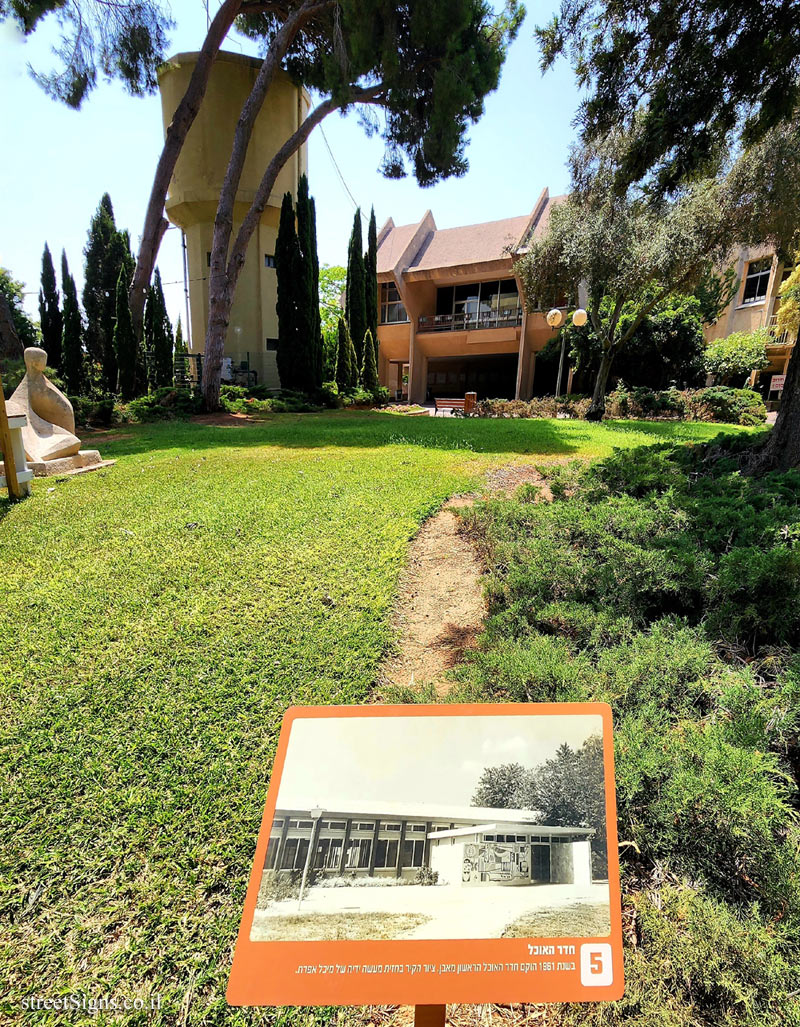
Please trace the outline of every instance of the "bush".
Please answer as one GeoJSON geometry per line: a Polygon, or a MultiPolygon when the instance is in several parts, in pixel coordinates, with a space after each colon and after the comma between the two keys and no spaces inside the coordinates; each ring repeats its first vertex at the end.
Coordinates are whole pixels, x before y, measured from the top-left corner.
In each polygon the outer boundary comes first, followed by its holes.
{"type": "Polygon", "coordinates": [[[115,407],[115,398],[111,395],[106,395],[100,398],[94,399],[83,397],[69,397],[72,404],[77,424],[99,427],[109,427],[115,419],[116,412],[115,407]]]}
{"type": "Polygon", "coordinates": [[[433,871],[427,866],[422,866],[417,871],[414,880],[414,884],[425,886],[434,886],[438,884],[439,875],[438,871],[433,871]]]}
{"type": "Polygon", "coordinates": [[[748,426],[755,426],[764,424],[766,417],[766,409],[762,397],[752,389],[735,389],[724,386],[713,386],[697,392],[691,399],[693,419],[698,420],[717,421],[748,426]]]}
{"type": "Polygon", "coordinates": [[[200,412],[202,408],[202,401],[200,397],[188,391],[169,387],[164,387],[132,400],[120,409],[124,420],[143,422],[184,418],[200,412]]]}
{"type": "Polygon", "coordinates": [[[764,369],[768,364],[766,353],[766,345],[772,340],[767,328],[760,328],[750,332],[735,332],[723,338],[716,339],[708,343],[704,356],[704,366],[707,373],[724,382],[731,378],[737,378],[741,381],[748,377],[752,371],[764,369]]]}

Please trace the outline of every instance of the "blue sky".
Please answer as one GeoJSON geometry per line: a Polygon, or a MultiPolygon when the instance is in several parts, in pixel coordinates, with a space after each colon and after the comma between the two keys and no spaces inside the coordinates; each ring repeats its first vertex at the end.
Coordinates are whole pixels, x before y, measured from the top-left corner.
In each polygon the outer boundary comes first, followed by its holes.
{"type": "MultiPolygon", "coordinates": [[[[46,239],[57,262],[64,247],[81,290],[83,251],[89,221],[104,191],[110,192],[118,225],[129,228],[136,248],[154,168],[163,141],[159,97],[131,98],[116,84],[102,83],[78,113],[48,98],[26,72],[28,63],[45,70],[50,66],[54,26],[47,25],[27,42],[8,24],[0,25],[0,88],[4,96],[1,128],[5,144],[0,170],[2,225],[0,263],[27,284],[26,309],[38,319],[37,301],[42,247],[46,239]]],[[[389,215],[399,224],[418,220],[430,207],[440,229],[528,213],[543,186],[556,195],[567,188],[566,157],[575,133],[572,124],[579,98],[570,69],[563,63],[542,77],[532,29],[551,15],[551,4],[531,2],[519,36],[510,51],[498,90],[487,99],[485,115],[470,133],[468,174],[423,190],[412,179],[384,180],[378,171],[383,151],[379,138],[367,139],[355,116],[332,115],[323,124],[325,136],[346,185],[366,212],[374,204],[379,227],[389,215]]],[[[309,141],[309,180],[317,204],[319,258],[326,263],[342,263],[355,209],[334,167],[319,128],[309,141]]],[[[205,8],[198,1],[174,0],[171,53],[199,48],[206,28],[205,8]]],[[[159,260],[172,322],[183,309],[182,274],[179,231],[169,230],[159,260]]],[[[254,54],[253,43],[233,34],[224,48],[254,54]]]]}

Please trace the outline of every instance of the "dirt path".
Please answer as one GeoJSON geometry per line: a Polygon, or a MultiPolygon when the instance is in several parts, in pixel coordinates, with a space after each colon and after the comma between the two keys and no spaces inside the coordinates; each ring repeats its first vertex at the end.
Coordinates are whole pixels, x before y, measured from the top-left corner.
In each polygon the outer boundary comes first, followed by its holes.
{"type": "MultiPolygon", "coordinates": [[[[384,664],[380,677],[381,683],[415,688],[431,683],[439,696],[444,695],[452,685],[446,675],[474,645],[486,615],[482,580],[483,569],[471,545],[461,530],[461,523],[455,509],[473,504],[479,495],[456,496],[423,525],[410,547],[407,566],[401,577],[393,621],[398,640],[397,650],[384,664]]],[[[524,484],[539,484],[542,488],[542,498],[552,499],[541,475],[531,465],[511,464],[492,471],[486,478],[485,495],[510,495],[524,484]]]]}

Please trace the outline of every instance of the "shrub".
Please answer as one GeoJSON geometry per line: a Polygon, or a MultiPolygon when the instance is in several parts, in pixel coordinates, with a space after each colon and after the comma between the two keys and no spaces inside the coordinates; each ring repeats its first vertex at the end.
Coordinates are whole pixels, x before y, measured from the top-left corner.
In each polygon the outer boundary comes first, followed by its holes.
{"type": "Polygon", "coordinates": [[[72,404],[77,424],[100,427],[109,427],[115,419],[115,400],[113,396],[107,395],[97,399],[93,399],[82,397],[69,397],[72,404]]]}
{"type": "Polygon", "coordinates": [[[186,390],[165,387],[132,400],[121,408],[123,419],[141,422],[184,418],[200,412],[202,405],[201,398],[186,390]]]}
{"type": "Polygon", "coordinates": [[[417,871],[414,880],[414,884],[425,886],[434,886],[438,884],[439,875],[438,871],[433,871],[427,866],[422,866],[417,871]]]}
{"type": "Polygon", "coordinates": [[[772,340],[767,328],[760,328],[750,332],[735,332],[723,338],[716,339],[708,343],[704,356],[704,366],[707,373],[724,382],[732,378],[738,378],[741,382],[755,370],[761,370],[769,364],[766,355],[766,345],[772,340]]]}
{"type": "Polygon", "coordinates": [[[717,421],[748,426],[755,426],[763,424],[766,418],[766,409],[762,397],[752,389],[735,389],[724,386],[711,386],[696,393],[691,399],[691,407],[694,419],[699,420],[717,421]]]}

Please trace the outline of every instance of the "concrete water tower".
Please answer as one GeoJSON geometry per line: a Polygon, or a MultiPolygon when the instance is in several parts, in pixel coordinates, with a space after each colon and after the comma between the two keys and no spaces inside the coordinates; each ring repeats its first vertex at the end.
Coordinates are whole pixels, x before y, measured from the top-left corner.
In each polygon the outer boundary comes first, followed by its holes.
{"type": "MultiPolygon", "coordinates": [[[[262,61],[234,53],[220,52],[213,64],[206,95],[177,162],[166,201],[167,218],[184,232],[188,264],[191,353],[204,352],[208,310],[208,282],[214,219],[239,114],[257,76],[262,61]]],[[[235,368],[246,361],[257,374],[258,385],[279,386],[275,353],[277,338],[275,247],[282,196],[288,191],[296,198],[298,179],[307,169],[307,150],[303,145],[282,169],[250,244],[233,303],[225,354],[235,368]]],[[[273,154],[305,118],[311,102],[306,92],[292,83],[288,75],[278,69],[251,138],[234,209],[234,238],[273,154]]],[[[174,56],[160,68],[158,76],[165,130],[187,86],[199,54],[185,53],[174,56]]]]}

